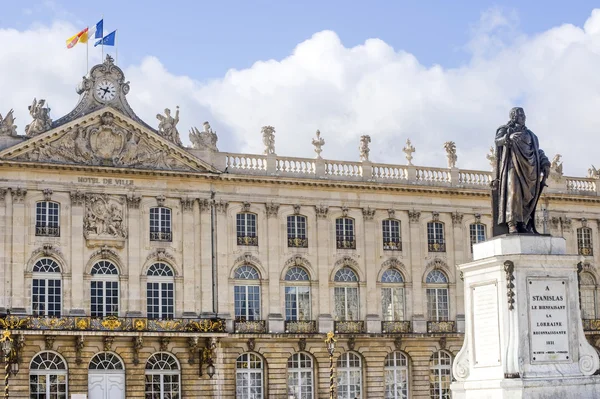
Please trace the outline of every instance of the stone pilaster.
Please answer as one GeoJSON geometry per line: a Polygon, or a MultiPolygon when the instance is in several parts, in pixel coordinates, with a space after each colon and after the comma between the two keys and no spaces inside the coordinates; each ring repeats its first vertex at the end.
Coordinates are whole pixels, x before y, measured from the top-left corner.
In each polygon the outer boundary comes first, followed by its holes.
{"type": "Polygon", "coordinates": [[[376,247],[382,244],[376,240],[380,236],[377,231],[378,227],[377,223],[374,221],[375,209],[367,208],[363,208],[364,229],[363,233],[364,239],[364,253],[366,277],[366,291],[363,295],[367,297],[366,305],[367,333],[381,333],[380,298],[380,293],[377,289],[377,276],[379,269],[379,265],[376,261],[376,247]]]}
{"type": "Polygon", "coordinates": [[[0,188],[0,279],[3,283],[0,286],[0,313],[4,313],[4,312],[8,306],[7,301],[8,296],[6,290],[7,273],[11,269],[9,268],[10,256],[6,249],[8,240],[10,236],[8,235],[9,227],[7,221],[7,200],[10,196],[7,188],[0,188]]]}
{"type": "Polygon", "coordinates": [[[16,231],[23,232],[23,226],[27,225],[25,221],[25,201],[27,190],[20,188],[11,188],[12,206],[12,226],[11,230],[12,246],[11,256],[12,256],[11,268],[12,276],[12,292],[10,293],[12,300],[11,308],[16,311],[23,311],[27,303],[25,296],[25,284],[23,271],[27,260],[25,252],[25,246],[26,234],[12,234],[16,231]]]}
{"type": "MultiPolygon", "coordinates": [[[[465,240],[469,240],[465,235],[465,229],[463,223],[463,214],[458,212],[454,212],[451,214],[452,224],[452,240],[453,244],[452,248],[448,248],[449,254],[449,258],[448,265],[461,264],[467,262],[468,256],[465,252],[465,248],[469,248],[468,250],[470,253],[470,244],[466,245],[465,240]]],[[[453,280],[456,282],[455,295],[456,299],[453,307],[455,310],[457,326],[457,331],[464,332],[464,295],[463,282],[460,277],[460,273],[455,273],[456,278],[453,280]]]]}
{"type": "MultiPolygon", "coordinates": [[[[83,233],[83,220],[85,209],[84,195],[77,191],[71,194],[71,213],[69,229],[65,228],[62,229],[62,234],[67,234],[70,230],[70,234],[71,282],[71,305],[70,314],[85,314],[84,303],[89,303],[89,299],[84,302],[84,269],[88,259],[84,259],[85,243],[85,239],[83,233]]],[[[61,216],[61,224],[66,227],[63,221],[70,220],[61,216]]]]}
{"type": "MultiPolygon", "coordinates": [[[[196,249],[197,251],[197,259],[199,259],[202,266],[196,276],[196,283],[201,286],[200,299],[200,305],[199,312],[203,315],[215,316],[213,307],[212,266],[212,237],[211,214],[211,208],[212,200],[205,198],[199,198],[199,223],[198,227],[200,242],[196,249]]],[[[221,230],[226,232],[226,226],[222,226],[221,230]]],[[[226,235],[224,234],[221,239],[226,241],[226,235]]],[[[215,223],[217,222],[217,218],[215,214],[215,223]]],[[[227,285],[226,280],[222,283],[227,285]]]]}
{"type": "Polygon", "coordinates": [[[196,275],[199,271],[201,266],[198,257],[195,257],[195,250],[197,233],[195,229],[196,220],[198,220],[198,212],[194,209],[196,201],[190,198],[182,198],[180,202],[181,204],[181,211],[182,239],[183,243],[182,248],[183,256],[182,269],[185,282],[183,286],[183,317],[197,317],[196,305],[200,297],[195,295],[199,288],[195,285],[196,275]]]}
{"type": "Polygon", "coordinates": [[[282,314],[281,299],[280,274],[281,270],[280,255],[280,233],[282,229],[279,223],[278,213],[280,205],[272,202],[266,204],[267,228],[267,271],[269,278],[269,300],[268,331],[274,333],[280,333],[284,332],[284,318],[282,314]]]}
{"type": "Polygon", "coordinates": [[[329,331],[333,331],[332,309],[330,305],[330,273],[332,265],[330,263],[328,250],[332,244],[334,249],[336,244],[331,242],[330,231],[330,225],[331,221],[328,217],[328,206],[319,205],[315,207],[316,213],[317,258],[319,287],[319,295],[318,302],[319,306],[318,323],[319,332],[324,333],[329,331]]]}
{"type": "MultiPolygon", "coordinates": [[[[233,302],[233,296],[230,291],[229,280],[229,272],[232,266],[228,261],[228,256],[229,250],[228,245],[229,239],[228,232],[231,231],[235,238],[235,227],[231,230],[228,230],[228,223],[234,223],[234,219],[230,221],[228,215],[228,202],[219,199],[215,204],[216,210],[217,235],[219,238],[217,241],[217,256],[218,284],[217,297],[218,315],[223,318],[231,320],[233,316],[230,311],[234,307],[229,305],[233,302]]],[[[235,241],[231,241],[233,242],[235,246],[235,241]]]]}
{"type": "Polygon", "coordinates": [[[127,210],[129,234],[128,233],[127,259],[123,261],[128,263],[129,277],[127,287],[122,287],[128,291],[128,299],[127,303],[122,303],[122,307],[130,315],[142,315],[142,298],[145,297],[145,287],[141,287],[140,278],[142,263],[141,253],[144,243],[147,238],[145,235],[150,233],[146,232],[142,233],[142,227],[146,221],[142,218],[150,216],[141,212],[140,207],[141,197],[134,194],[127,197],[127,210]]]}
{"type": "Polygon", "coordinates": [[[411,264],[411,273],[413,277],[413,283],[412,288],[413,294],[412,298],[413,320],[413,331],[418,332],[426,332],[426,308],[425,299],[422,294],[423,290],[422,286],[423,270],[423,249],[427,250],[426,237],[422,236],[420,218],[422,212],[412,210],[408,211],[409,221],[409,239],[408,243],[409,257],[411,264]]]}

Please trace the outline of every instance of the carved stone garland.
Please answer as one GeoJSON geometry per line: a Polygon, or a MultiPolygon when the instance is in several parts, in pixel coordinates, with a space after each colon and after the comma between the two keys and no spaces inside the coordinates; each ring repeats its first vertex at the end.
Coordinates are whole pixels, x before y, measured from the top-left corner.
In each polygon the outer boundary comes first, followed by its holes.
{"type": "Polygon", "coordinates": [[[515,286],[513,282],[515,278],[514,275],[514,263],[508,260],[504,262],[504,270],[506,274],[507,286],[507,293],[508,309],[513,311],[514,307],[514,301],[515,303],[514,297],[515,295],[513,290],[515,286]]]}

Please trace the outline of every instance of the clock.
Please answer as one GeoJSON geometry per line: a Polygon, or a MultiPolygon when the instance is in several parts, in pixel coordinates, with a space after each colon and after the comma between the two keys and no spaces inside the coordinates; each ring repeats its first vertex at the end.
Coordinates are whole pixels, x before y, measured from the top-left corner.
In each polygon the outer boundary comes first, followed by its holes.
{"type": "Polygon", "coordinates": [[[108,102],[114,99],[116,95],[116,88],[114,83],[107,79],[103,79],[96,84],[94,91],[95,96],[99,101],[104,102],[108,102]]]}

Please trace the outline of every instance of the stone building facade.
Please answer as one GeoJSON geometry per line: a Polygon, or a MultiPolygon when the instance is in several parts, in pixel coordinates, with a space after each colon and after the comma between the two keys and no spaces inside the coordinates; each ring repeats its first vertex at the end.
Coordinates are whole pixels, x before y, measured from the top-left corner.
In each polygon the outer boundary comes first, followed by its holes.
{"type": "MultiPolygon", "coordinates": [[[[219,153],[216,134],[206,122],[203,131],[191,129],[192,148],[182,146],[177,128],[178,113],[159,115],[158,130],[138,118],[125,100],[130,85],[109,56],[104,63],[93,67],[76,90],[81,98],[73,111],[53,122],[42,101],[33,103],[26,137],[17,135],[10,119],[0,125],[0,281],[1,327],[10,331],[15,350],[10,360],[19,364],[19,372],[9,378],[11,398],[328,398],[330,382],[330,358],[324,339],[331,330],[337,339],[333,357],[336,398],[448,398],[452,359],[462,346],[464,327],[463,285],[455,266],[471,260],[472,245],[491,234],[490,172],[457,169],[455,145],[448,145],[449,169],[412,166],[412,146],[406,145],[408,165],[380,165],[369,160],[367,135],[360,139],[360,163],[321,159],[323,138],[314,139],[316,159],[276,156],[273,127],[262,128],[266,155],[219,153]]],[[[571,252],[581,254],[581,300],[586,331],[594,344],[598,330],[596,293],[600,188],[598,177],[578,178],[565,177],[556,161],[553,177],[538,209],[538,229],[564,237],[571,252]]]]}

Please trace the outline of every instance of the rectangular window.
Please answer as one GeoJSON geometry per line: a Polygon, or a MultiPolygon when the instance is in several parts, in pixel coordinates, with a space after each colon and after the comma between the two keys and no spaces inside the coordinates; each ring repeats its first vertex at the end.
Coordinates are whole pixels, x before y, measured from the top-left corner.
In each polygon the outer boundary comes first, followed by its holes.
{"type": "Polygon", "coordinates": [[[400,321],[404,320],[404,289],[400,287],[393,288],[382,288],[382,315],[384,321],[400,321]]]}
{"type": "Polygon", "coordinates": [[[147,282],[147,317],[150,319],[172,319],[174,316],[174,284],[171,282],[147,282]]]}
{"type": "Polygon", "coordinates": [[[260,286],[234,286],[234,297],[235,315],[236,321],[248,321],[261,320],[260,313],[260,286]]]}
{"type": "Polygon", "coordinates": [[[238,213],[236,217],[237,245],[258,246],[257,228],[256,221],[256,215],[251,213],[238,213]]]}
{"type": "Polygon", "coordinates": [[[310,320],[310,287],[306,286],[302,286],[298,287],[285,287],[286,321],[306,321],[310,320]]]}
{"type": "Polygon", "coordinates": [[[95,317],[118,316],[119,290],[117,281],[91,281],[91,317],[95,317]]]}
{"type": "Polygon", "coordinates": [[[36,236],[45,236],[58,237],[60,236],[59,219],[59,204],[54,202],[46,201],[36,202],[36,236]]]}
{"type": "Polygon", "coordinates": [[[150,209],[150,241],[162,241],[171,242],[172,240],[171,209],[164,207],[156,207],[150,209]]]}
{"type": "Polygon", "coordinates": [[[337,218],[336,221],[336,245],[338,249],[356,249],[356,243],[354,231],[354,220],[350,218],[337,218]]]}
{"type": "Polygon", "coordinates": [[[595,289],[580,289],[582,319],[592,319],[590,320],[596,319],[595,291],[595,289]]]}
{"type": "Polygon", "coordinates": [[[287,216],[287,229],[288,247],[299,247],[304,248],[308,247],[306,232],[306,217],[297,215],[287,216]]]}
{"type": "Polygon", "coordinates": [[[475,223],[470,225],[470,236],[471,252],[473,252],[473,244],[474,244],[485,241],[486,239],[486,229],[485,231],[486,226],[484,224],[476,223],[475,223]]]}
{"type": "Polygon", "coordinates": [[[446,252],[444,236],[444,227],[443,223],[437,222],[431,222],[427,224],[428,244],[428,252],[446,252]]]}
{"type": "Polygon", "coordinates": [[[383,245],[383,250],[396,250],[400,251],[402,250],[400,230],[400,222],[396,220],[389,219],[382,221],[383,245]]]}
{"type": "Polygon", "coordinates": [[[577,233],[578,251],[580,255],[589,256],[593,256],[592,230],[590,228],[585,227],[577,229],[577,233]]]}
{"type": "Polygon", "coordinates": [[[428,321],[448,321],[449,317],[448,292],[448,288],[428,288],[426,290],[428,313],[428,321]]]}
{"type": "Polygon", "coordinates": [[[34,278],[32,282],[32,314],[38,316],[44,316],[61,317],[61,280],[55,279],[40,279],[34,278]]]}
{"type": "Polygon", "coordinates": [[[335,317],[337,321],[355,321],[359,320],[359,308],[358,287],[334,287],[335,317]]]}

